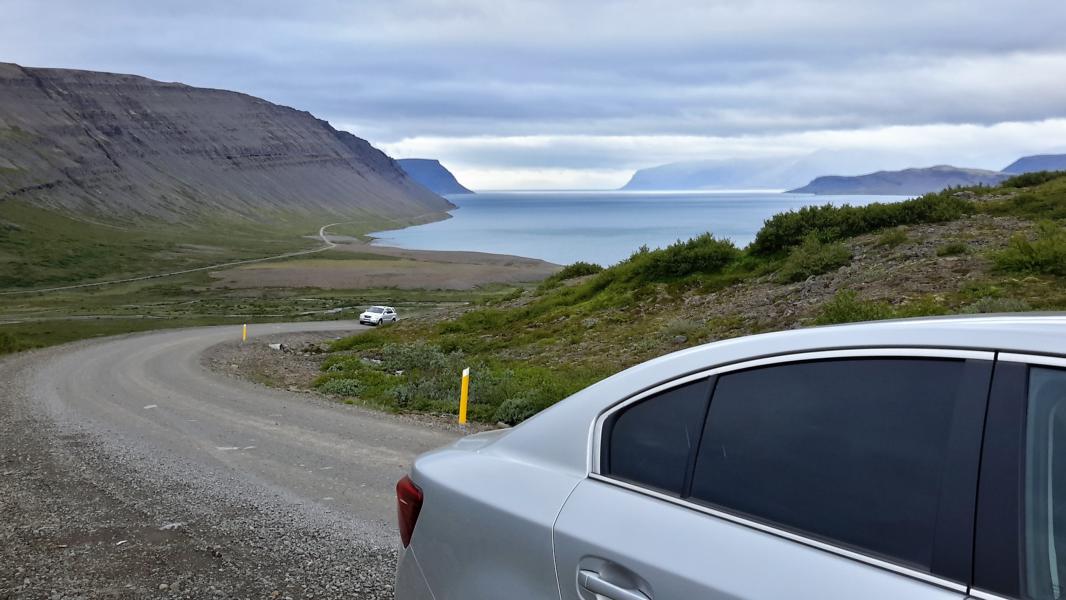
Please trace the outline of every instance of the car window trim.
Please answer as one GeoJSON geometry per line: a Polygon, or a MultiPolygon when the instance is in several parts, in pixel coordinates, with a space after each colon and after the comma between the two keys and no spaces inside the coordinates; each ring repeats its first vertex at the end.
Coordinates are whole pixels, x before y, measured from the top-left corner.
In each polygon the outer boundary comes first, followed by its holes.
{"type": "Polygon", "coordinates": [[[882,348],[872,347],[800,352],[771,356],[714,367],[665,382],[628,397],[605,409],[593,423],[590,433],[587,476],[594,480],[669,502],[673,504],[869,565],[907,576],[954,591],[968,592],[969,585],[854,550],[777,526],[746,518],[740,515],[672,496],[602,474],[601,469],[604,427],[611,416],[631,405],[658,394],[699,379],[712,378],[731,372],[772,365],[823,360],[859,358],[896,358],[978,360],[995,364],[997,352],[988,350],[915,347],[898,347],[882,348]]]}
{"type": "Polygon", "coordinates": [[[649,397],[697,380],[736,371],[771,365],[839,358],[939,358],[995,361],[996,352],[983,350],[947,349],[920,347],[889,347],[885,348],[858,348],[799,352],[765,357],[713,367],[655,385],[622,400],[604,409],[593,423],[590,431],[586,475],[601,474],[602,437],[605,424],[612,414],[649,397]]]}
{"type": "Polygon", "coordinates": [[[986,427],[986,448],[991,435],[1003,438],[994,440],[1000,446],[993,456],[983,455],[978,498],[978,518],[975,529],[987,536],[995,536],[991,542],[975,538],[974,555],[974,580],[970,595],[981,600],[1015,600],[1021,597],[1022,530],[1024,470],[1026,433],[1025,424],[1029,401],[1028,386],[1032,366],[1066,369],[1066,357],[1012,352],[999,352],[989,409],[989,423],[986,427]],[[1010,510],[1005,511],[998,505],[992,509],[982,509],[982,500],[997,502],[1015,500],[1010,510]],[[995,592],[988,590],[993,586],[1003,588],[995,592]],[[999,572],[1009,568],[1009,575],[999,572]],[[1014,556],[1002,556],[1007,551],[1014,556]]]}

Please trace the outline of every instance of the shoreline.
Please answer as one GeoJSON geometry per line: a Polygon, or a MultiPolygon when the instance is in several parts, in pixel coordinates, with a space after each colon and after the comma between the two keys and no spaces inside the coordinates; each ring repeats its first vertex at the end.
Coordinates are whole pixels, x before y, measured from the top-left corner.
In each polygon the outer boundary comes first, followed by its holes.
{"type": "Polygon", "coordinates": [[[312,258],[254,264],[210,272],[215,287],[240,288],[396,289],[411,290],[470,290],[493,285],[518,285],[538,282],[558,271],[562,266],[545,260],[514,255],[460,250],[424,250],[375,245],[370,242],[351,236],[327,234],[325,239],[335,246],[312,258]]]}

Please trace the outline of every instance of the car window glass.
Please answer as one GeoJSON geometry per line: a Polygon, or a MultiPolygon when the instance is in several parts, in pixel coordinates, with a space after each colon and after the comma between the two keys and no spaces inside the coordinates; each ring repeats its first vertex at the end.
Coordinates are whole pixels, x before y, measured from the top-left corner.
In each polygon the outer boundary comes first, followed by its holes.
{"type": "Polygon", "coordinates": [[[688,465],[700,433],[710,391],[708,380],[704,379],[677,387],[642,400],[616,413],[605,427],[609,441],[604,458],[604,473],[634,483],[677,495],[681,494],[688,465]]]}
{"type": "Polygon", "coordinates": [[[932,560],[934,535],[954,410],[963,381],[964,360],[865,358],[777,365],[720,375],[712,398],[694,472],[691,492],[693,499],[787,529],[929,570],[932,560]]]}
{"type": "Polygon", "coordinates": [[[1066,370],[1032,367],[1030,372],[1026,427],[1026,457],[1024,490],[1023,591],[1025,597],[1035,600],[1056,600],[1064,597],[1066,590],[1066,370]]]}

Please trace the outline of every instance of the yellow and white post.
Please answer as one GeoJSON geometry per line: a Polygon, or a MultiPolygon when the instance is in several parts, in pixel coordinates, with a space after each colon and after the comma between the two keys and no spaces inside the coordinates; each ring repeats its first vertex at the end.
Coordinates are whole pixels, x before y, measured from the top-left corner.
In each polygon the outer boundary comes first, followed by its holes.
{"type": "Polygon", "coordinates": [[[470,368],[465,368],[462,373],[460,403],[459,407],[458,424],[466,424],[467,420],[467,412],[469,392],[470,368]]]}
{"type": "Polygon", "coordinates": [[[242,343],[246,342],[247,338],[248,328],[247,324],[244,324],[242,328],[242,343]]]}

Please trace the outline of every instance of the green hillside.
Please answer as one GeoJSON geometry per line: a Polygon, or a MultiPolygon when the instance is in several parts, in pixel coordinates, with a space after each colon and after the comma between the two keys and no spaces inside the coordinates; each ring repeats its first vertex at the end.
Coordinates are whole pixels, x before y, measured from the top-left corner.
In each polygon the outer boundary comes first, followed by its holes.
{"type": "Polygon", "coordinates": [[[997,187],[955,188],[898,203],[834,207],[828,205],[779,214],[767,220],[751,245],[742,249],[709,233],[659,250],[640,249],[622,263],[600,271],[593,265],[574,265],[539,286],[472,309],[418,319],[337,342],[318,383],[320,390],[389,410],[455,412],[456,374],[467,365],[474,371],[472,415],[478,420],[516,422],[602,377],[652,357],[689,346],[757,332],[850,321],[958,313],[1066,309],[1066,172],[1018,175],[997,187]]]}

